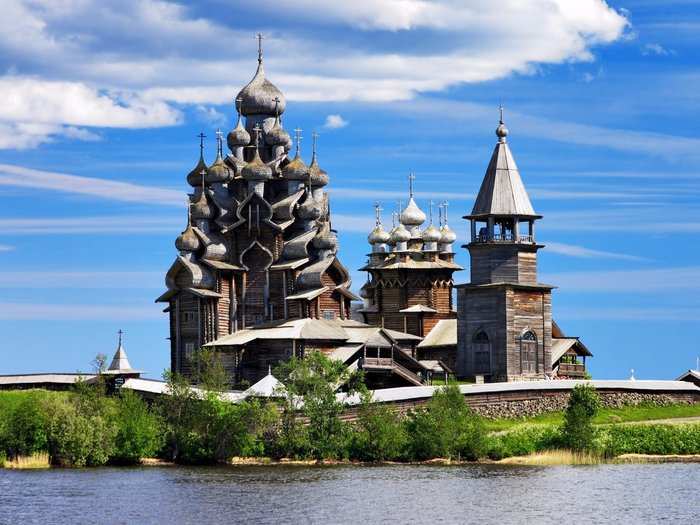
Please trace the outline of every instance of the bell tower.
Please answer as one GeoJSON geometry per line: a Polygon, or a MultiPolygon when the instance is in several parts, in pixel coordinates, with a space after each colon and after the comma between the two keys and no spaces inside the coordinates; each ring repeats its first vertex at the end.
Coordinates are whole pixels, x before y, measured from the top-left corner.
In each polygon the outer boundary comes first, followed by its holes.
{"type": "Polygon", "coordinates": [[[463,377],[477,378],[482,377],[487,381],[506,381],[532,379],[541,379],[551,373],[551,343],[552,337],[551,286],[537,283],[537,251],[544,246],[537,243],[535,235],[535,222],[542,218],[533,208],[506,140],[508,130],[503,121],[503,108],[496,134],[498,139],[471,213],[465,217],[471,224],[471,241],[464,246],[469,251],[471,264],[471,283],[458,286],[458,374],[463,377]]]}

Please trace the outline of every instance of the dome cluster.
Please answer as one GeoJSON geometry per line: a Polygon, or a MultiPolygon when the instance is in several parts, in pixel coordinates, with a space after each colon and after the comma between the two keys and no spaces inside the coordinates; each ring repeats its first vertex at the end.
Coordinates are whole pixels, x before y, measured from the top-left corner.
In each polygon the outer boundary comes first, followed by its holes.
{"type": "Polygon", "coordinates": [[[456,234],[449,226],[447,222],[447,202],[439,204],[440,214],[439,227],[433,224],[432,213],[432,200],[430,204],[430,219],[415,201],[412,187],[413,175],[410,175],[411,185],[408,204],[392,214],[394,226],[388,233],[382,225],[379,205],[375,205],[376,217],[375,226],[368,236],[368,241],[374,252],[384,252],[387,245],[395,251],[428,251],[451,252],[451,246],[456,240],[456,234]],[[426,220],[430,220],[426,228],[421,229],[426,220]]]}

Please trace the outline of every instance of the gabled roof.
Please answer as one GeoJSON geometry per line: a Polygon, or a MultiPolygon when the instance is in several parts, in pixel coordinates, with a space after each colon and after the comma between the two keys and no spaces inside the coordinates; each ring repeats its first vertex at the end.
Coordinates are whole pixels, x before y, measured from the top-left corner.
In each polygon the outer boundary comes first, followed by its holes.
{"type": "Polygon", "coordinates": [[[242,393],[246,396],[261,397],[279,397],[283,396],[284,390],[284,385],[269,372],[267,375],[242,393]]]}
{"type": "Polygon", "coordinates": [[[401,310],[398,312],[403,313],[435,313],[438,311],[430,307],[420,304],[418,304],[401,310]]]}
{"type": "Polygon", "coordinates": [[[592,356],[592,354],[578,338],[572,337],[562,337],[560,338],[552,337],[551,356],[551,362],[553,366],[568,350],[573,349],[577,355],[584,356],[592,356]]]}
{"type": "Polygon", "coordinates": [[[680,375],[676,380],[679,381],[684,381],[688,378],[693,378],[697,380],[700,380],[700,371],[691,369],[688,370],[688,371],[680,375]]]}
{"type": "Polygon", "coordinates": [[[430,331],[423,341],[419,343],[418,347],[422,348],[427,347],[457,345],[457,319],[444,319],[439,321],[430,331]]]}
{"type": "Polygon", "coordinates": [[[534,210],[524,186],[516,164],[507,143],[503,140],[498,142],[494,150],[473,208],[470,217],[497,216],[514,216],[540,218],[534,210]]]}

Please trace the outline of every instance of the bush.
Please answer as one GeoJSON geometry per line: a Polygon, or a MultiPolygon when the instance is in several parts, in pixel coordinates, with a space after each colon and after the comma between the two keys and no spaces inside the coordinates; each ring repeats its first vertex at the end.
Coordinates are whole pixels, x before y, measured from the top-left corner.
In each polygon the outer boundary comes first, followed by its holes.
{"type": "Polygon", "coordinates": [[[13,407],[2,425],[0,441],[2,441],[2,448],[9,457],[28,456],[41,451],[45,451],[47,447],[47,412],[36,396],[30,396],[23,399],[13,407]]]}
{"type": "Polygon", "coordinates": [[[600,407],[600,399],[594,387],[581,384],[574,387],[570,395],[564,418],[564,423],[562,429],[562,433],[565,446],[575,451],[593,450],[595,442],[595,429],[593,425],[593,419],[596,415],[600,407]]]}
{"type": "Polygon", "coordinates": [[[114,452],[110,460],[119,463],[138,463],[141,458],[151,457],[158,453],[163,445],[163,434],[162,423],[159,417],[150,411],[146,403],[131,390],[122,390],[116,401],[116,406],[110,422],[116,429],[114,452]]]}
{"type": "Polygon", "coordinates": [[[528,455],[534,453],[557,448],[561,448],[563,443],[561,432],[555,426],[532,426],[498,434],[489,437],[487,447],[488,455],[491,459],[498,460],[507,457],[528,455]]]}
{"type": "Polygon", "coordinates": [[[409,456],[413,459],[421,460],[441,457],[473,460],[483,455],[486,443],[484,426],[481,418],[471,410],[457,386],[450,385],[437,390],[425,408],[413,411],[409,415],[406,422],[407,430],[410,437],[409,448],[409,456]]]}
{"type": "Polygon", "coordinates": [[[361,461],[376,461],[399,460],[405,458],[408,439],[406,428],[401,418],[392,408],[385,405],[373,403],[369,394],[365,394],[362,398],[362,403],[359,408],[358,419],[352,428],[352,434],[350,456],[361,461]]]}
{"type": "Polygon", "coordinates": [[[629,453],[644,454],[700,454],[700,425],[696,424],[680,425],[652,425],[638,424],[613,426],[602,431],[605,455],[611,457],[629,453]]]}

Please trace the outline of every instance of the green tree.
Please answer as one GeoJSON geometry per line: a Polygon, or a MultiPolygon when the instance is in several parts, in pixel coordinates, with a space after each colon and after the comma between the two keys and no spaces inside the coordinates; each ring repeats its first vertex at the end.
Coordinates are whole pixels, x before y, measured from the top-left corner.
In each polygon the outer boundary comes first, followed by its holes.
{"type": "Polygon", "coordinates": [[[402,459],[405,455],[408,438],[405,426],[400,416],[389,406],[373,402],[371,393],[366,392],[361,395],[362,402],[358,409],[358,418],[353,428],[351,457],[364,461],[382,461],[402,459]]]}
{"type": "Polygon", "coordinates": [[[345,405],[336,398],[336,390],[343,384],[350,395],[362,388],[361,376],[359,372],[349,372],[344,364],[330,359],[319,352],[310,352],[303,358],[293,358],[277,367],[274,374],[285,386],[285,395],[282,405],[282,417],[277,450],[280,455],[305,456],[321,459],[339,458],[347,455],[349,434],[347,427],[339,417],[345,405]],[[298,419],[300,415],[304,417],[306,425],[302,427],[298,419]]]}
{"type": "Polygon", "coordinates": [[[9,457],[30,455],[47,449],[47,428],[48,416],[43,403],[34,395],[23,399],[12,409],[3,426],[2,433],[3,447],[9,457]]]}
{"type": "Polygon", "coordinates": [[[129,390],[122,389],[116,401],[116,406],[111,421],[116,430],[114,451],[111,460],[121,463],[138,463],[142,458],[154,456],[161,448],[163,444],[163,432],[162,423],[159,417],[149,409],[148,405],[136,394],[129,390]]]}
{"type": "Polygon", "coordinates": [[[595,433],[595,429],[592,422],[600,407],[600,399],[598,394],[593,386],[584,384],[579,384],[572,389],[565,413],[562,429],[563,442],[572,450],[577,451],[592,450],[594,448],[595,433]]]}
{"type": "Polygon", "coordinates": [[[409,447],[410,454],[413,459],[423,460],[440,457],[473,460],[485,454],[486,436],[482,419],[470,409],[457,385],[448,385],[437,390],[425,408],[412,411],[409,415],[406,422],[410,442],[409,447]]]}

